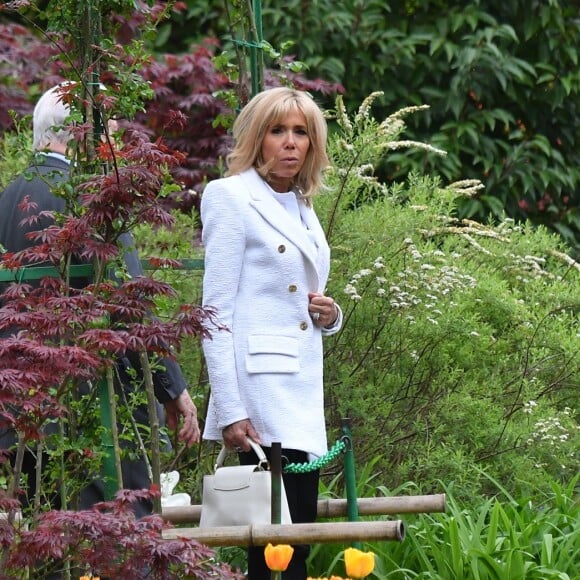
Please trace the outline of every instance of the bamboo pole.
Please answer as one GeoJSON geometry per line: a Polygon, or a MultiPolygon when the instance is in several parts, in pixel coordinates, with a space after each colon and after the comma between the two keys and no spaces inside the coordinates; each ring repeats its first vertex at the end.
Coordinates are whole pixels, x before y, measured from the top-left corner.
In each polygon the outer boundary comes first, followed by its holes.
{"type": "Polygon", "coordinates": [[[262,21],[262,9],[261,0],[252,0],[250,10],[250,28],[252,35],[252,40],[250,48],[251,73],[252,89],[252,97],[263,90],[263,52],[262,44],[263,40],[262,21]]]}
{"type": "MultiPolygon", "coordinates": [[[[359,515],[370,516],[378,515],[411,514],[441,512],[445,512],[446,508],[446,498],[445,494],[434,494],[436,495],[403,496],[368,498],[358,498],[357,504],[359,515]]],[[[347,513],[348,506],[346,499],[324,499],[318,501],[318,508],[317,517],[322,519],[340,517],[344,517],[347,513]]]]}
{"type": "Polygon", "coordinates": [[[236,526],[209,528],[175,528],[163,530],[163,539],[192,539],[212,547],[223,546],[264,546],[269,543],[280,544],[344,543],[343,542],[383,540],[403,541],[405,537],[405,528],[402,520],[392,521],[352,522],[295,524],[287,525],[260,525],[236,526]]]}
{"type": "MultiPolygon", "coordinates": [[[[161,471],[160,462],[160,423],[156,404],[152,371],[148,355],[145,351],[140,351],[139,356],[145,388],[149,420],[149,424],[151,431],[151,457],[152,483],[161,489],[160,476],[161,471]]],[[[153,499],[153,509],[154,513],[160,514],[162,509],[160,496],[153,499]]],[[[147,456],[143,459],[147,462],[147,456]]]]}
{"type": "Polygon", "coordinates": [[[119,489],[123,489],[123,483],[117,423],[116,412],[116,405],[113,380],[112,369],[108,367],[105,374],[98,381],[100,411],[101,424],[103,428],[101,434],[101,447],[104,456],[103,459],[102,474],[104,482],[104,496],[105,500],[111,500],[119,489]]]}
{"type": "MultiPolygon", "coordinates": [[[[357,498],[358,514],[365,516],[446,512],[446,494],[436,494],[434,495],[404,496],[368,498],[357,498]]],[[[174,524],[195,523],[200,520],[202,505],[191,505],[190,506],[168,507],[163,508],[162,515],[165,520],[174,524]]],[[[347,517],[347,499],[319,499],[317,517],[321,519],[347,517]]]]}

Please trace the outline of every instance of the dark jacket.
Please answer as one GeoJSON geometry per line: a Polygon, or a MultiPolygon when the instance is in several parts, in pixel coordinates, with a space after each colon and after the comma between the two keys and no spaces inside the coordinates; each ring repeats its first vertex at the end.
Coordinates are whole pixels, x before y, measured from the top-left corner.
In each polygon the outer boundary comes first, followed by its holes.
{"type": "MultiPolygon", "coordinates": [[[[27,217],[18,206],[27,197],[38,206],[34,213],[48,211],[64,212],[66,208],[65,201],[53,194],[51,187],[69,178],[69,166],[67,162],[51,155],[37,154],[35,162],[4,190],[0,195],[0,243],[7,252],[16,252],[32,246],[33,242],[26,237],[26,233],[43,229],[52,224],[51,219],[44,216],[39,222],[32,225],[22,223],[22,219],[27,217]]],[[[156,397],[161,404],[177,398],[186,387],[186,382],[179,366],[174,360],[167,358],[161,360],[165,369],[154,372],[153,377],[156,397]]],[[[126,250],[124,257],[129,274],[134,277],[144,273],[130,233],[121,237],[121,243],[126,250]]],[[[132,367],[139,373],[138,355],[130,352],[118,360],[117,373],[125,389],[131,389],[128,369],[132,367]]],[[[147,420],[146,408],[142,408],[135,413],[137,422],[146,424],[147,420]]],[[[6,442],[1,442],[0,446],[5,446],[6,442]]]]}

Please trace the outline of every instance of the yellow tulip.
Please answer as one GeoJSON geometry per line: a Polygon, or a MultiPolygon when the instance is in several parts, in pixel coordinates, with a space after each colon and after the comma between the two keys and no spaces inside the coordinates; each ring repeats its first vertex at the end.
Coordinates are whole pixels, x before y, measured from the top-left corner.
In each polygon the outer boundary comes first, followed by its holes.
{"type": "Polygon", "coordinates": [[[374,553],[370,552],[363,552],[355,548],[347,548],[344,552],[344,557],[347,576],[356,579],[366,578],[374,569],[375,563],[374,553]]]}
{"type": "Polygon", "coordinates": [[[277,545],[275,546],[270,543],[266,547],[264,552],[267,566],[271,571],[280,572],[286,571],[287,568],[291,560],[294,550],[292,546],[288,545],[277,545]]]}

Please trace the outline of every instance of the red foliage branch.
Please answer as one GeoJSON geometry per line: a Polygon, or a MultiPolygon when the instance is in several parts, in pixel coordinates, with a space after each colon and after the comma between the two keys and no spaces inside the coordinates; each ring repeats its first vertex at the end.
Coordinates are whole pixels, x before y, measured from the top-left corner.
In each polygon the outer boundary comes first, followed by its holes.
{"type": "MultiPolygon", "coordinates": [[[[176,297],[174,289],[167,284],[144,276],[128,277],[115,283],[111,281],[69,280],[67,263],[117,263],[116,269],[123,269],[118,240],[137,223],[172,225],[174,218],[164,209],[160,193],[166,180],[168,168],[178,166],[184,156],[167,148],[161,139],[151,144],[142,133],[134,132],[117,153],[113,172],[92,176],[80,182],[74,176],[62,191],[72,191],[67,203],[73,215],[61,216],[43,213],[43,224],[49,219],[49,226],[28,235],[36,245],[20,252],[2,255],[4,267],[12,269],[34,264],[53,264],[61,277],[43,279],[36,284],[13,284],[3,293],[0,308],[0,333],[7,334],[18,328],[17,333],[2,342],[0,349],[0,425],[16,427],[31,437],[37,437],[44,420],[63,413],[59,401],[66,392],[84,381],[99,378],[107,366],[113,365],[116,357],[125,355],[129,351],[144,351],[170,357],[179,351],[184,336],[206,336],[211,313],[194,306],[181,308],[174,318],[161,322],[153,318],[156,297],[176,297]]],[[[20,208],[28,214],[23,223],[40,225],[34,204],[25,201],[20,208]]]]}
{"type": "MultiPolygon", "coordinates": [[[[72,567],[101,577],[164,580],[192,577],[199,579],[242,579],[243,575],[236,573],[226,564],[218,564],[211,549],[189,539],[164,540],[161,532],[169,526],[157,515],[136,519],[131,505],[138,500],[150,500],[159,495],[158,489],[138,491],[120,490],[113,501],[96,504],[92,509],[83,511],[54,511],[41,515],[33,529],[28,531],[5,520],[0,520],[0,546],[6,550],[3,570],[0,574],[0,578],[17,578],[23,568],[37,569],[61,561],[61,570],[66,562],[72,567]]],[[[0,509],[14,509],[14,502],[0,498],[0,509]]]]}

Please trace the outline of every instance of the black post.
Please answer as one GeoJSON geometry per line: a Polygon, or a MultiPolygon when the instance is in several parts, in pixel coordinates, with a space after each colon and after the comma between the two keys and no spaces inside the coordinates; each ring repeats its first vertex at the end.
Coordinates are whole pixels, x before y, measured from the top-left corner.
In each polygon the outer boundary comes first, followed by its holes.
{"type": "Polygon", "coordinates": [[[282,481],[281,442],[273,442],[271,446],[271,455],[270,459],[271,475],[271,524],[281,524],[281,493],[282,481]]]}

